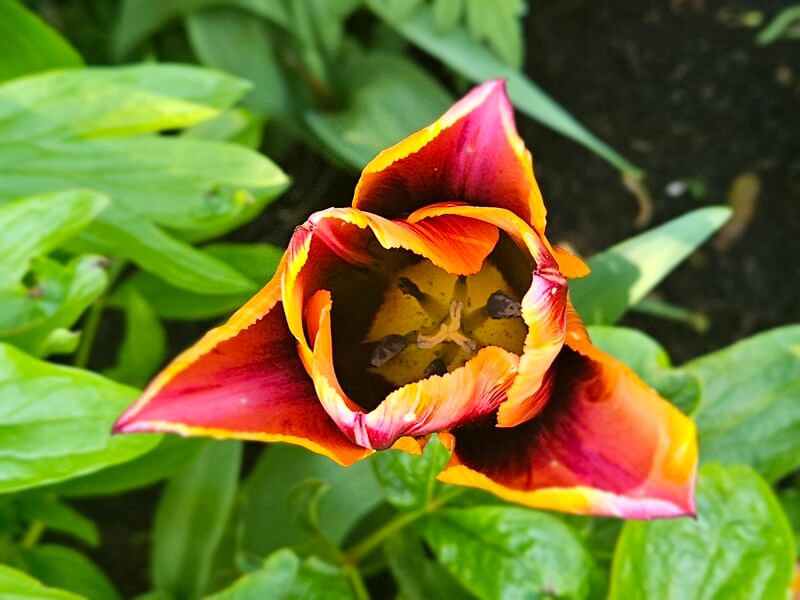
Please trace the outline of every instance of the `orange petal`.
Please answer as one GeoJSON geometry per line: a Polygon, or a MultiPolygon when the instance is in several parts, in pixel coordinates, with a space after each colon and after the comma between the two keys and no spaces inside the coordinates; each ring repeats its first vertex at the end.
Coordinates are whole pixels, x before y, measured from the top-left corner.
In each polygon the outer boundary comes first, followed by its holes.
{"type": "Polygon", "coordinates": [[[155,378],[139,400],[121,416],[114,428],[115,432],[161,432],[263,441],[281,441],[297,444],[329,457],[341,464],[349,464],[366,456],[371,452],[357,446],[344,436],[320,405],[311,381],[297,355],[296,342],[287,327],[280,301],[280,275],[283,263],[274,279],[222,326],[210,331],[198,342],[179,356],[155,378]]]}
{"type": "Polygon", "coordinates": [[[313,349],[303,353],[303,360],[313,378],[317,392],[326,411],[339,426],[356,443],[367,448],[386,449],[405,436],[420,437],[434,432],[446,430],[457,424],[478,420],[492,413],[503,400],[516,372],[519,359],[516,355],[496,347],[483,348],[463,366],[443,376],[432,376],[395,390],[376,408],[369,412],[360,409],[344,392],[338,382],[334,371],[330,316],[332,306],[330,294],[322,289],[314,295],[307,305],[307,319],[309,335],[314,341],[313,349]]]}
{"type": "Polygon", "coordinates": [[[463,202],[467,204],[498,207],[510,210],[529,223],[540,233],[545,233],[546,213],[539,188],[534,176],[531,157],[516,130],[513,111],[502,80],[495,80],[476,87],[434,123],[382,152],[365,167],[355,191],[353,207],[395,219],[434,202],[463,202]]]}
{"type": "Polygon", "coordinates": [[[697,459],[696,431],[692,421],[640,381],[627,367],[593,347],[586,355],[565,347],[555,363],[553,389],[545,408],[537,417],[514,428],[502,429],[487,423],[480,427],[453,431],[456,440],[452,461],[440,477],[443,481],[485,489],[505,499],[535,507],[576,513],[638,518],[650,518],[694,514],[694,487],[697,459]]]}

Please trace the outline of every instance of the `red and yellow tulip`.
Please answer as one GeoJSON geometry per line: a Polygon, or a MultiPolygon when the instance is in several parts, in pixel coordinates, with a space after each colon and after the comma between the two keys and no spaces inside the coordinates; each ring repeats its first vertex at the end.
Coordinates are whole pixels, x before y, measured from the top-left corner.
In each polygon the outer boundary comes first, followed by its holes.
{"type": "Polygon", "coordinates": [[[439,477],[444,481],[488,490],[503,498],[530,506],[577,513],[647,518],[692,514],[697,450],[694,424],[646,385],[624,365],[593,346],[569,299],[567,279],[589,272],[580,259],[550,244],[545,236],[546,213],[529,154],[515,128],[513,112],[501,80],[477,87],[433,124],[379,154],[362,172],[351,207],[319,211],[297,228],[274,278],[223,325],[209,332],[162,371],[114,427],[116,432],[165,432],[298,444],[346,465],[388,448],[419,453],[430,434],[437,433],[452,450],[452,458],[439,477]]]}

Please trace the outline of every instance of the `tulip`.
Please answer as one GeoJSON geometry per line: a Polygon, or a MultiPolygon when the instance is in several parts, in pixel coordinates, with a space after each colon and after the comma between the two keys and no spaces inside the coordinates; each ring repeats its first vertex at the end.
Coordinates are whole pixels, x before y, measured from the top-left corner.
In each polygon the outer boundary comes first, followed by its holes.
{"type": "Polygon", "coordinates": [[[439,480],[484,489],[512,502],[573,513],[648,518],[693,514],[697,448],[694,424],[621,363],[593,346],[569,299],[567,279],[588,274],[583,260],[549,243],[545,235],[546,213],[529,154],[517,132],[503,81],[491,81],[474,89],[434,123],[382,152],[363,169],[350,208],[331,208],[314,214],[296,229],[274,278],[223,325],[212,330],[167,366],[116,423],[115,432],[160,432],[298,444],[346,465],[387,449],[419,453],[434,432],[453,452],[439,480]]]}

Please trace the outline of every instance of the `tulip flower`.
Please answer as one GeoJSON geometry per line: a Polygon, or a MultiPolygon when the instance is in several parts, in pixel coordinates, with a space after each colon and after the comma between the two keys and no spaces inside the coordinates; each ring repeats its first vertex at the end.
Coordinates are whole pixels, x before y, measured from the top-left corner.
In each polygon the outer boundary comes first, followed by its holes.
{"type": "Polygon", "coordinates": [[[274,278],[223,325],[212,330],[167,366],[115,425],[115,432],[160,432],[298,444],[346,465],[387,449],[420,453],[430,435],[436,432],[453,453],[439,478],[449,483],[485,489],[505,499],[525,505],[576,513],[646,518],[692,515],[697,449],[694,424],[621,363],[593,346],[569,299],[567,278],[584,276],[589,270],[579,258],[549,243],[545,235],[546,213],[530,156],[516,130],[512,110],[502,80],[479,85],[434,123],[381,153],[364,168],[350,208],[331,208],[314,214],[296,229],[274,278]]]}

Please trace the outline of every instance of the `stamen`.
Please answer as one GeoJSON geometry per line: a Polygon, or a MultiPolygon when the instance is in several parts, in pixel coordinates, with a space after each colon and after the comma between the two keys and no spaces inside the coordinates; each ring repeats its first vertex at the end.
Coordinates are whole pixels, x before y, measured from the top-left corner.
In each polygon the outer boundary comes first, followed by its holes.
{"type": "Polygon", "coordinates": [[[506,293],[498,290],[491,294],[487,302],[485,309],[492,319],[504,319],[517,318],[521,316],[521,304],[506,293]]]}
{"type": "Polygon", "coordinates": [[[427,366],[423,374],[423,379],[434,375],[438,375],[440,376],[445,374],[448,372],[447,367],[444,361],[440,358],[436,358],[427,366]]]}
{"type": "Polygon", "coordinates": [[[444,310],[444,306],[432,297],[421,290],[413,281],[406,277],[398,277],[398,287],[403,294],[410,296],[417,300],[421,308],[430,316],[437,319],[440,318],[444,310]]]}
{"type": "Polygon", "coordinates": [[[405,336],[397,334],[390,334],[381,339],[374,348],[372,353],[370,362],[373,367],[380,368],[387,364],[403,351],[408,345],[408,341],[405,336]]]}

